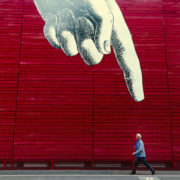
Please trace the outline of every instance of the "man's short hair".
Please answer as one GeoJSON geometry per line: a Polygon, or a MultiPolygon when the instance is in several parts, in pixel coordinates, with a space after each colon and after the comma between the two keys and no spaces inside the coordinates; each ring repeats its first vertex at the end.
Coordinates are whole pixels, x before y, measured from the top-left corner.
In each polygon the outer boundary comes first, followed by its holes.
{"type": "Polygon", "coordinates": [[[142,137],[140,133],[138,133],[135,135],[141,138],[142,137]]]}

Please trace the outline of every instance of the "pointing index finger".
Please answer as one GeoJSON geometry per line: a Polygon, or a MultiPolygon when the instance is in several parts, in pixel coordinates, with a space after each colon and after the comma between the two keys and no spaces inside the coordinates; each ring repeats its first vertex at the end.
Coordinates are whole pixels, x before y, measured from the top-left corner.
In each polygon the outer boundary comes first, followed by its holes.
{"type": "Polygon", "coordinates": [[[130,33],[126,23],[120,10],[118,6],[115,1],[110,0],[108,4],[114,14],[114,21],[112,33],[112,39],[111,37],[112,44],[118,63],[120,66],[124,74],[124,76],[128,90],[134,100],[138,102],[138,101],[142,101],[144,98],[143,81],[142,77],[142,73],[138,56],[137,56],[133,41],[130,33]]]}
{"type": "Polygon", "coordinates": [[[123,36],[120,32],[113,30],[112,40],[112,44],[118,63],[120,66],[124,74],[125,82],[126,80],[127,87],[132,97],[135,101],[142,101],[144,98],[143,86],[142,79],[142,74],[140,65],[139,60],[135,51],[133,43],[131,38],[126,38],[126,40],[122,40],[125,38],[120,38],[123,36]]]}

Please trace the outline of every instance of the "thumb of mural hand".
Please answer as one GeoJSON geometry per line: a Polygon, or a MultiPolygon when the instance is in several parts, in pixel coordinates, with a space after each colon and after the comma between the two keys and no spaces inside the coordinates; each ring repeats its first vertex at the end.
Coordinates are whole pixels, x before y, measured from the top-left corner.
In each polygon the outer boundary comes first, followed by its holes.
{"type": "Polygon", "coordinates": [[[120,10],[115,0],[72,0],[34,0],[36,6],[38,10],[45,22],[44,29],[44,33],[46,38],[53,47],[57,48],[61,48],[67,56],[73,56],[79,53],[84,61],[88,65],[95,65],[101,62],[103,55],[111,53],[111,44],[115,53],[117,61],[121,68],[123,72],[127,87],[132,97],[136,101],[141,101],[144,99],[144,95],[141,69],[138,57],[136,53],[132,38],[126,23],[120,10]]]}

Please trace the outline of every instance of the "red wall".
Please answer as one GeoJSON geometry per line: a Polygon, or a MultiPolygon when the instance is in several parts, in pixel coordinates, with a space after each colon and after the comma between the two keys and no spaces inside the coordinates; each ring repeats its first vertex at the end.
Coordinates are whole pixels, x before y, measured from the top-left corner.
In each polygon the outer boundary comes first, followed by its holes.
{"type": "Polygon", "coordinates": [[[180,125],[179,121],[180,87],[179,41],[180,37],[180,5],[178,0],[155,0],[151,1],[145,0],[116,0],[120,5],[133,37],[142,68],[144,80],[145,100],[139,103],[134,102],[129,95],[120,69],[113,54],[104,57],[103,62],[94,67],[89,67],[84,64],[79,55],[71,58],[67,57],[59,50],[53,49],[46,40],[42,32],[43,22],[34,5],[32,0],[0,0],[0,7],[0,159],[6,168],[9,162],[13,169],[13,162],[28,161],[85,161],[90,162],[90,168],[103,161],[124,162],[124,167],[130,167],[132,163],[132,156],[135,140],[134,136],[138,132],[142,133],[149,162],[166,163],[166,167],[180,168],[180,125]]]}

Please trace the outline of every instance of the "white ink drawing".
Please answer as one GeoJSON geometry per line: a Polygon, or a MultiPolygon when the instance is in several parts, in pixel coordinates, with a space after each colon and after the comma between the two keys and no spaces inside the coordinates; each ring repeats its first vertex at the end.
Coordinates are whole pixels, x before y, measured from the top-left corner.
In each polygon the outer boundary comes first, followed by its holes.
{"type": "Polygon", "coordinates": [[[138,56],[137,56],[133,41],[130,32],[119,7],[115,0],[34,0],[36,6],[40,14],[45,22],[44,29],[44,34],[46,38],[53,47],[59,49],[61,48],[67,56],[74,56],[79,53],[86,64],[90,66],[100,63],[104,55],[111,53],[111,45],[114,51],[117,61],[124,74],[125,82],[126,80],[127,87],[133,99],[138,102],[144,100],[143,82],[142,77],[142,73],[138,56]]]}

